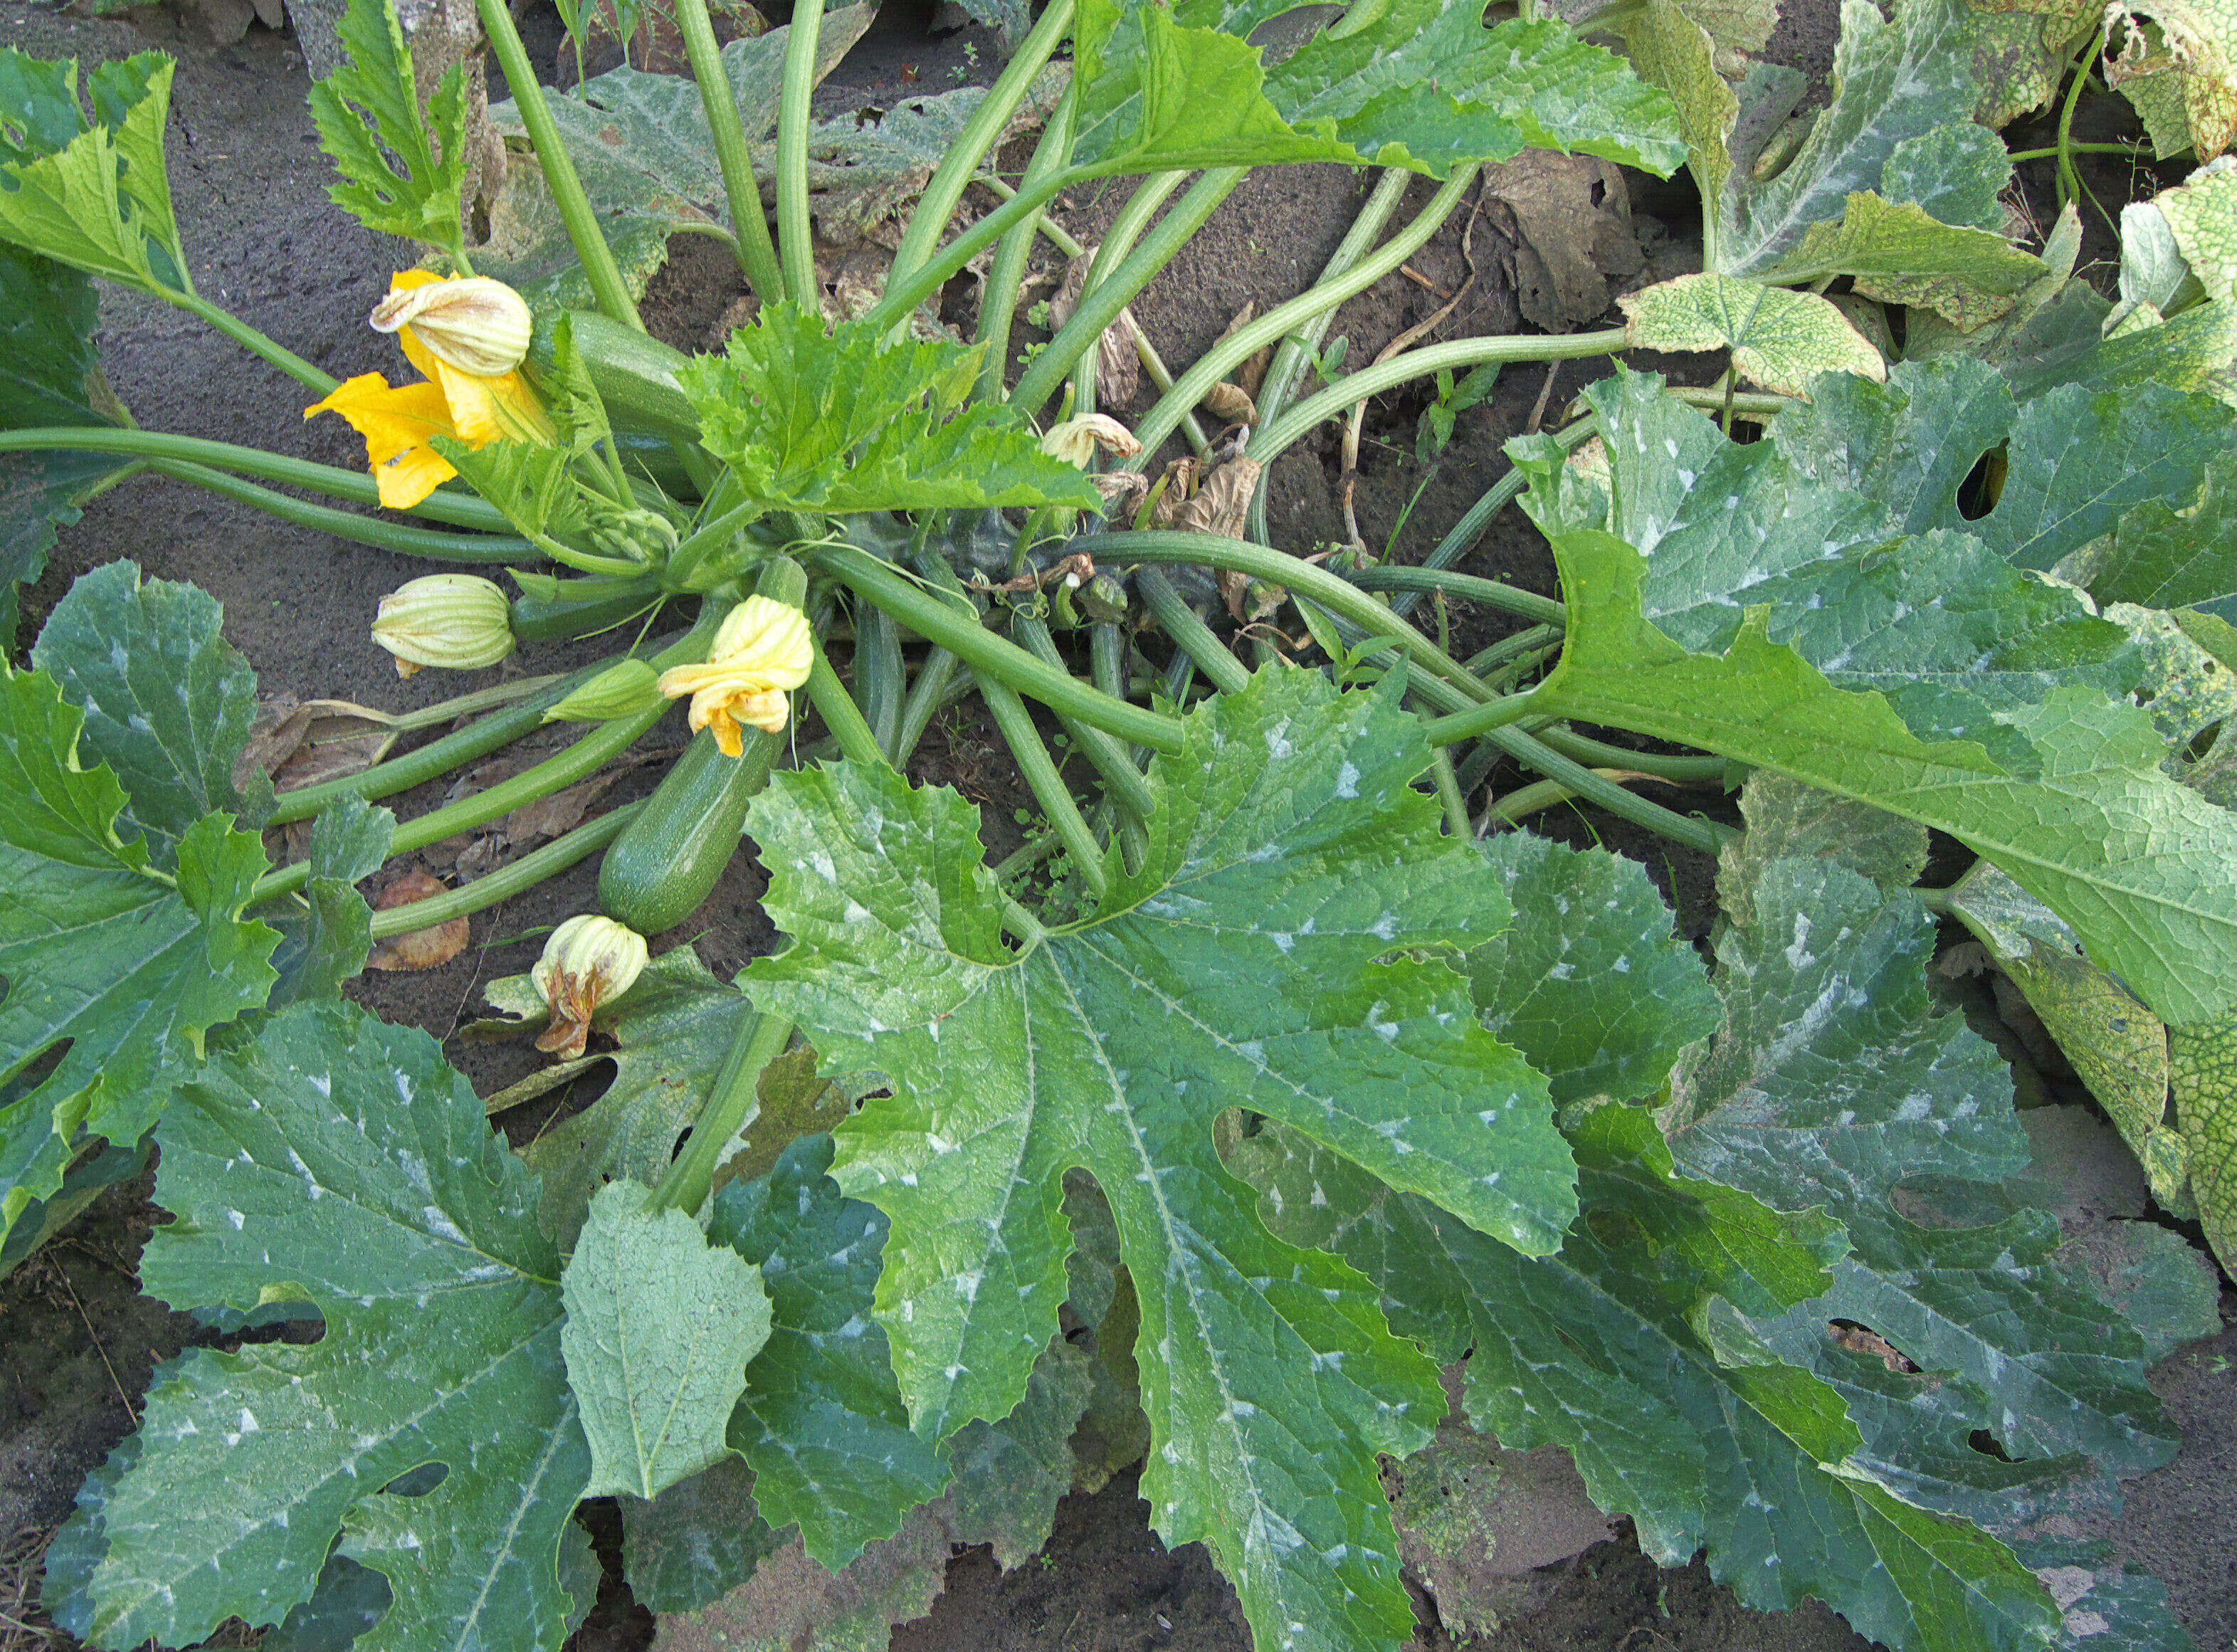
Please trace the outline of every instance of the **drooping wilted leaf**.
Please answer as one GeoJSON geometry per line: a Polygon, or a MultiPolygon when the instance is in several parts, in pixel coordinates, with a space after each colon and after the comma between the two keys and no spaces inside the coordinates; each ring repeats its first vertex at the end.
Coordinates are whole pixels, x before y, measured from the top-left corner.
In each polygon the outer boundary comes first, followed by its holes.
{"type": "Polygon", "coordinates": [[[730,465],[749,497],[770,506],[827,512],[1049,504],[1094,508],[1100,498],[1077,467],[1042,453],[1024,422],[1006,406],[966,400],[978,374],[980,353],[939,340],[886,344],[880,328],[858,319],[828,331],[822,315],[799,304],[764,306],[754,322],[732,333],[726,358],[701,357],[678,374],[700,417],[708,451],[730,465]]]}
{"type": "Polygon", "coordinates": [[[1460,977],[1421,948],[1481,941],[1506,923],[1508,905],[1473,852],[1439,840],[1432,801],[1409,786],[1427,756],[1395,695],[1338,695],[1306,673],[1267,673],[1188,719],[1184,752],[1152,767],[1151,843],[1138,872],[1112,861],[1097,914],[1016,954],[1001,940],[1002,907],[961,800],[845,766],[784,776],[756,803],[750,829],[773,872],[770,907],[795,943],[749,971],[755,1000],[808,1028],[828,1057],[857,1046],[893,1077],[894,1090],[840,1127],[840,1183],[885,1209],[894,1227],[876,1298],[914,1425],[927,1439],[1011,1411],[1057,1324],[1069,1237],[1058,1216],[1066,1168],[1090,1170],[1110,1202],[1142,1314],[1136,1353],[1154,1440],[1144,1488],[1168,1542],[1207,1541],[1261,1634],[1313,1647],[1404,1634],[1410,1621],[1374,1477],[1376,1450],[1412,1450],[1440,1411],[1433,1367],[1382,1327],[1371,1293],[1348,1267],[1266,1235],[1212,1151],[1212,1113],[1236,1106],[1287,1120],[1518,1246],[1552,1246],[1570,1216],[1568,1166],[1536,1074],[1477,1025],[1460,977]]]}
{"type": "Polygon", "coordinates": [[[1840,219],[1847,196],[1857,191],[1878,191],[1891,200],[1931,196],[1980,172],[1980,155],[1960,148],[1943,157],[1948,170],[1939,178],[1924,170],[1920,149],[1906,150],[1899,179],[1904,196],[1885,188],[1885,173],[1900,146],[1954,123],[1969,122],[1977,94],[1972,73],[1966,0],[1902,0],[1891,20],[1865,0],[1845,0],[1832,74],[1833,96],[1793,161],[1769,182],[1747,190],[1716,235],[1716,270],[1730,275],[1761,274],[1783,260],[1812,224],[1840,219]]]}
{"type": "Polygon", "coordinates": [[[1883,380],[1888,370],[1879,354],[1830,301],[1819,296],[1706,273],[1677,277],[1619,299],[1627,318],[1626,341],[1629,346],[1661,351],[1731,350],[1733,368],[1744,380],[1789,396],[1807,397],[1811,380],[1822,373],[1852,373],[1883,380]]]}
{"type": "Polygon", "coordinates": [[[622,1494],[646,1500],[725,1457],[725,1426],[743,1385],[746,1365],[765,1344],[770,1333],[771,1303],[756,1271],[678,1209],[649,1210],[643,1184],[615,1180],[595,1195],[562,1276],[562,1350],[592,1461],[584,1496],[622,1494]]]}
{"type": "Polygon", "coordinates": [[[2172,1455],[2175,1432],[2142,1378],[2144,1346],[2053,1260],[2059,1229],[2048,1213],[2009,1204],[1998,1184],[2027,1169],[2030,1149],[2011,1109],[2009,1074],[1991,1047],[1929,1001],[1924,968],[1935,942],[1933,921],[1907,894],[1887,895],[1853,873],[1824,861],[1773,860],[1756,880],[1752,926],[1729,930],[1717,947],[1726,1026],[1681,1063],[1664,1124],[1679,1166],[1790,1211],[1818,1210],[1844,1226],[1852,1247],[1828,1293],[1795,1317],[1816,1328],[1838,1318],[1868,1326],[1924,1371],[1963,1378],[1990,1398],[1997,1438],[2011,1459],[2082,1454],[2115,1472],[2139,1473],[2172,1455]]]}
{"type": "MultiPolygon", "coordinates": [[[[2179,93],[2193,152],[2201,163],[2214,161],[2237,138],[2237,16],[2223,0],[2138,0],[2122,10],[2128,39],[2122,50],[2107,59],[2108,83],[2128,87],[2135,96],[2140,81],[2168,79],[2174,85],[2139,99],[2139,109],[2179,93]]],[[[2172,152],[2162,142],[2161,154],[2172,152]]]]}
{"type": "Polygon", "coordinates": [[[141,1265],[148,1288],[169,1301],[252,1308],[273,1291],[315,1304],[327,1325],[320,1342],[189,1353],[158,1379],[122,1474],[73,1523],[99,1550],[78,1609],[92,1638],[195,1642],[229,1616],[270,1623],[310,1596],[338,1533],[349,1556],[386,1575],[395,1601],[361,1649],[459,1642],[556,1652],[572,1612],[557,1561],[591,1461],[567,1388],[560,1350],[559,1256],[535,1228],[533,1180],[486,1127],[480,1101],[422,1033],[385,1027],[348,1005],[298,1005],[271,1019],[253,1047],[214,1058],[162,1125],[160,1198],[179,1219],[153,1237],[141,1265]],[[448,1468],[439,1484],[384,1489],[430,1463],[448,1468]]]}

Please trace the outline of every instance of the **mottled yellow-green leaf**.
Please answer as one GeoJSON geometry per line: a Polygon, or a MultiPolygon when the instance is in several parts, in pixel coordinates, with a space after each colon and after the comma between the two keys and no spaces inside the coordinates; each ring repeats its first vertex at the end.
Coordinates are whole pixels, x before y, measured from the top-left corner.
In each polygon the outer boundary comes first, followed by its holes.
{"type": "Polygon", "coordinates": [[[2211,297],[2226,303],[2237,294],[2237,171],[2223,167],[2200,171],[2182,185],[2160,193],[2150,203],[2166,222],[2184,260],[2211,297]]]}
{"type": "Polygon", "coordinates": [[[2166,1120],[2169,1065],[2168,1029],[2116,980],[2089,963],[2080,954],[2078,939],[2069,927],[1996,869],[1983,862],[1960,880],[1951,907],[2011,979],[2141,1160],[2166,1120]]]}
{"type": "Polygon", "coordinates": [[[1672,0],[1644,0],[1626,31],[1632,62],[1641,77],[1669,92],[1676,108],[1679,134],[1701,195],[1712,216],[1718,213],[1732,168],[1727,143],[1738,118],[1739,102],[1716,66],[1716,45],[1710,30],[1672,0]]]}
{"type": "Polygon", "coordinates": [[[2056,91],[2069,55],[2052,49],[2044,40],[2055,20],[2033,12],[1976,9],[1969,23],[1973,73],[1979,90],[1973,116],[1980,124],[1998,129],[2023,115],[2046,106],[2056,91]]]}
{"type": "Polygon", "coordinates": [[[2196,1199],[2189,1184],[2188,1141],[2179,1130],[2164,1127],[2152,1136],[2141,1160],[2153,1195],[2168,1213],[2179,1220],[2195,1220],[2198,1215],[2196,1199]]]}
{"type": "Polygon", "coordinates": [[[1858,292],[1886,302],[1931,308],[1967,331],[2009,312],[2018,296],[2049,272],[2042,260],[2015,247],[2000,235],[1939,221],[1915,202],[1891,202],[1871,192],[1850,194],[1842,220],[1811,224],[1798,246],[1769,275],[1774,281],[1813,280],[1826,274],[1851,274],[1858,292]]]}
{"type": "MultiPolygon", "coordinates": [[[[2116,602],[2104,611],[2105,617],[2127,628],[2147,664],[2146,683],[2151,693],[2146,707],[2176,755],[2185,750],[2206,730],[2237,716],[2237,674],[2193,637],[2182,620],[2169,611],[2116,602]]],[[[2196,615],[2194,623],[2220,624],[2214,615],[2196,615]]]]}
{"type": "Polygon", "coordinates": [[[2169,1028],[2170,1073],[2178,1123],[2185,1137],[2191,1186],[2207,1239],[2226,1267],[2237,1260],[2237,1014],[2226,1014],[2212,1021],[2169,1028]]]}
{"type": "Polygon", "coordinates": [[[2237,135],[2237,0],[2147,0],[2129,12],[2128,44],[2108,65],[2108,81],[2119,87],[2135,76],[2168,73],[2179,85],[2191,147],[2201,162],[2222,154],[2237,135]],[[2157,24],[2159,39],[2137,25],[2144,17],[2157,24]]]}
{"type": "Polygon", "coordinates": [[[1772,287],[1718,274],[1684,275],[1620,299],[1627,317],[1627,341],[1633,347],[1670,351],[1702,351],[1731,347],[1734,367],[1745,379],[1781,393],[1806,397],[1808,381],[1821,373],[1839,370],[1884,381],[1887,367],[1878,353],[1831,302],[1818,295],[1772,287]]]}
{"type": "Polygon", "coordinates": [[[2163,160],[2180,155],[2191,149],[2191,139],[2181,83],[2172,68],[2162,68],[2153,72],[2128,76],[2116,82],[2117,88],[2134,108],[2152,144],[2155,158],[2163,160]]]}

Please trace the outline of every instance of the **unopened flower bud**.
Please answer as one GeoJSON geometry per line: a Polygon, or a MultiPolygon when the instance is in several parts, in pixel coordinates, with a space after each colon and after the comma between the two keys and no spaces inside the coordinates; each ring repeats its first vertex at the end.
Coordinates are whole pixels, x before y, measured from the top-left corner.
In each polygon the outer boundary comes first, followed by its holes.
{"type": "Polygon", "coordinates": [[[510,605],[503,591],[489,579],[466,574],[439,574],[416,578],[380,599],[371,635],[395,657],[399,676],[409,677],[424,665],[469,671],[494,664],[511,653],[517,644],[510,627],[510,605]]]}
{"type": "Polygon", "coordinates": [[[629,658],[607,668],[567,694],[544,714],[543,721],[608,721],[647,710],[663,700],[657,685],[657,674],[650,662],[629,658]]]}
{"type": "Polygon", "coordinates": [[[1142,445],[1121,423],[1105,414],[1092,413],[1064,421],[1049,429],[1039,444],[1043,453],[1085,469],[1099,448],[1125,459],[1140,453],[1142,445]]]}
{"type": "Polygon", "coordinates": [[[647,965],[649,955],[645,939],[631,928],[602,915],[585,914],[565,920],[552,934],[531,975],[531,986],[544,997],[550,1012],[550,1025],[536,1041],[538,1049],[569,1059],[582,1055],[595,1012],[627,992],[647,965]]]}
{"type": "Polygon", "coordinates": [[[664,562],[680,543],[676,525],[657,512],[643,509],[604,510],[592,516],[588,534],[592,547],[604,554],[628,558],[640,563],[664,562]]]}
{"type": "Polygon", "coordinates": [[[489,277],[432,281],[392,292],[368,318],[369,326],[384,334],[408,327],[412,336],[434,355],[460,371],[477,377],[495,378],[518,367],[525,356],[534,322],[526,303],[511,287],[489,277]]]}

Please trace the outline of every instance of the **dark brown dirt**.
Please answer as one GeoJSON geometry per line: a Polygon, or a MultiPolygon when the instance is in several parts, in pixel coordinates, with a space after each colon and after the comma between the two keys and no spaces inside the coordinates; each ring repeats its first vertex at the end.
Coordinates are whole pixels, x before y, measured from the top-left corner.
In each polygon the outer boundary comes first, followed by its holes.
{"type": "MultiPolygon", "coordinates": [[[[199,280],[214,294],[337,375],[393,367],[389,346],[361,326],[397,254],[332,208],[305,107],[302,63],[290,37],[254,28],[238,44],[213,48],[160,11],[102,22],[18,0],[0,4],[0,40],[33,52],[90,61],[159,46],[180,59],[170,136],[172,179],[199,280]]],[[[65,1239],[0,1287],[0,1646],[69,1643],[17,1636],[7,1621],[36,1622],[36,1555],[82,1477],[126,1431],[153,1362],[192,1340],[192,1323],[137,1295],[129,1275],[151,1219],[142,1185],[105,1195],[65,1239]]],[[[228,634],[257,666],[265,691],[350,698],[403,710],[458,691],[431,674],[402,683],[363,634],[378,597],[426,566],[294,531],[175,483],[138,480],[93,501],[26,602],[25,638],[78,572],[129,557],[151,577],[193,580],[224,601],[228,634]]],[[[1047,1554],[1003,1576],[983,1553],[959,1556],[940,1607],[894,1637],[897,1652],[1241,1648],[1248,1643],[1228,1589],[1197,1546],[1166,1555],[1125,1477],[1095,1497],[1067,1499],[1047,1554]]],[[[1509,1652],[1832,1652],[1864,1644],[1822,1608],[1771,1616],[1745,1611],[1698,1567],[1664,1572],[1620,1541],[1595,1546],[1552,1577],[1538,1609],[1475,1645],[1509,1652]]],[[[2236,1332],[2183,1349],[2155,1374],[2187,1437],[2175,1464],[2135,1484],[2113,1536],[2166,1580],[2202,1648],[2237,1642],[2237,1585],[2227,1543],[2237,1433],[2236,1332]]],[[[105,297],[102,343],[112,383],[143,426],[247,442],[354,467],[362,450],[338,420],[301,421],[302,393],[185,317],[145,300],[105,297]]],[[[1134,307],[1169,362],[1190,361],[1249,297],[1275,301],[1310,282],[1356,205],[1360,184],[1343,169],[1316,167],[1259,178],[1229,201],[1183,261],[1134,307]]],[[[383,1015],[446,1034],[475,1011],[481,982],[527,968],[544,928],[586,903],[586,869],[473,919],[472,944],[452,963],[423,974],[366,977],[355,995],[383,1015]]],[[[1431,545],[1504,467],[1498,445],[1525,426],[1543,387],[1544,368],[1512,372],[1487,404],[1462,416],[1455,442],[1408,521],[1406,544],[1431,545]]],[[[1336,320],[1356,364],[1444,301],[1464,275],[1458,221],[1412,261],[1421,281],[1394,275],[1351,302],[1336,320]]],[[[1360,467],[1359,525],[1378,545],[1423,478],[1411,449],[1419,392],[1374,410],[1360,467]]],[[[1305,548],[1343,536],[1333,439],[1303,446],[1276,466],[1274,524],[1282,543],[1305,548]]],[[[725,975],[769,943],[758,870],[742,858],[694,920],[662,943],[690,944],[725,975]]],[[[723,258],[689,238],[649,306],[669,337],[703,343],[736,287],[723,258]]],[[[976,723],[938,722],[922,755],[931,770],[981,796],[996,819],[1022,801],[976,723]]],[[[1550,594],[1553,573],[1541,542],[1510,512],[1461,566],[1550,594]]],[[[940,42],[881,41],[880,51],[939,87],[974,67],[952,36],[940,42]]],[[[1780,37],[1793,61],[1821,73],[1831,56],[1830,7],[1795,4],[1780,37]]],[[[1656,851],[1640,856],[1667,878],[1689,933],[1706,922],[1705,868],[1656,851]]],[[[1514,294],[1493,278],[1452,318],[1447,331],[1513,329],[1514,294]]],[[[520,1075],[531,1058],[517,1046],[452,1047],[485,1093],[520,1075]]],[[[644,1616],[616,1599],[584,1630],[584,1643],[620,1649],[645,1644],[644,1616]]],[[[1072,202],[1072,227],[1089,240],[1124,194],[1116,185],[1105,199],[1072,202]]],[[[1457,646],[1480,647],[1508,622],[1456,610],[1457,646]]],[[[1562,367],[1548,413],[1602,368],[1582,361],[1562,367]]],[[[1550,828],[1581,838],[1607,824],[1575,816],[1550,828]]],[[[1452,1645],[1432,1619],[1416,1639],[1424,1649],[1452,1645]]],[[[394,800],[407,815],[437,801],[432,794],[394,800]]]]}

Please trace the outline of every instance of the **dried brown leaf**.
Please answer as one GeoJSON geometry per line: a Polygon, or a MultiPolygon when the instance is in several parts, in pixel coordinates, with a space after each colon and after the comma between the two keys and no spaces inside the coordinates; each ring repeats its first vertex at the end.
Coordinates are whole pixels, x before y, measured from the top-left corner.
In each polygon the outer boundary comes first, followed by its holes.
{"type": "MultiPolygon", "coordinates": [[[[388,971],[419,971],[438,968],[452,960],[465,947],[469,935],[469,919],[461,916],[435,926],[377,941],[366,964],[367,968],[388,971]]],[[[445,892],[445,886],[424,870],[414,869],[406,872],[382,892],[373,903],[375,911],[393,910],[445,892]]]]}
{"type": "Polygon", "coordinates": [[[1594,157],[1529,149],[1514,160],[1487,169],[1486,196],[1505,207],[1518,301],[1523,318],[1549,332],[1567,332],[1600,318],[1618,292],[1644,268],[1644,255],[1633,232],[1627,191],[1619,168],[1594,157]]]}

